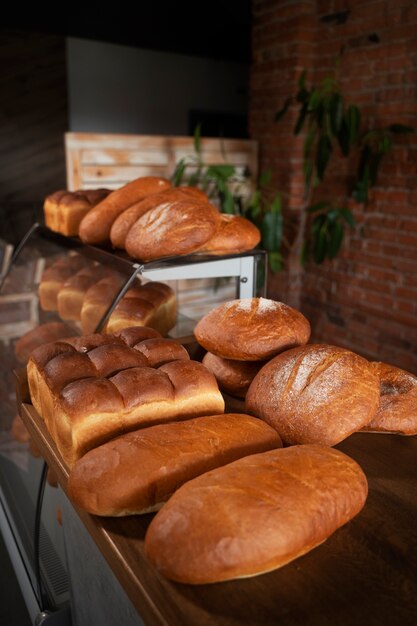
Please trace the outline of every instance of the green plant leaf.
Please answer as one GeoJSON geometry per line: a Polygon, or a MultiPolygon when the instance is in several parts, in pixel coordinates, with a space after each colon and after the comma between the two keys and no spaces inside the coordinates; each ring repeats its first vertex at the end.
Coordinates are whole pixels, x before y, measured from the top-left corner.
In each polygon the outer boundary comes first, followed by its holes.
{"type": "Polygon", "coordinates": [[[189,177],[187,182],[189,186],[197,186],[200,182],[202,178],[202,167],[200,166],[198,167],[197,167],[196,171],[192,173],[189,177]]]}
{"type": "Polygon", "coordinates": [[[261,173],[258,184],[260,188],[263,188],[270,184],[272,176],[272,174],[271,169],[267,169],[261,173]]]}
{"type": "Polygon", "coordinates": [[[343,118],[343,100],[342,95],[336,92],[331,95],[329,106],[329,112],[330,122],[331,128],[333,135],[337,137],[341,129],[342,122],[343,118]]]}
{"type": "Polygon", "coordinates": [[[194,134],[194,149],[197,154],[200,155],[201,149],[201,123],[200,123],[195,127],[194,134]]]}
{"type": "Polygon", "coordinates": [[[370,186],[374,186],[376,183],[380,164],[383,156],[382,151],[377,153],[372,153],[370,158],[368,162],[368,167],[369,177],[368,175],[370,186]]]}
{"type": "Polygon", "coordinates": [[[388,127],[391,132],[392,132],[396,134],[403,134],[415,132],[415,128],[408,126],[400,124],[392,124],[388,127]]]}
{"type": "Polygon", "coordinates": [[[222,202],[222,212],[228,214],[234,214],[235,212],[235,201],[233,196],[229,189],[226,187],[222,195],[223,195],[222,202]]]}
{"type": "Polygon", "coordinates": [[[328,164],[332,150],[332,145],[331,141],[327,135],[321,135],[318,143],[316,163],[317,175],[320,180],[323,180],[326,168],[328,164]]]}
{"type": "Polygon", "coordinates": [[[390,136],[386,133],[384,133],[381,138],[378,144],[378,152],[382,153],[383,154],[387,154],[391,151],[393,143],[393,142],[390,136]]]}
{"type": "Polygon", "coordinates": [[[185,159],[181,159],[177,164],[171,178],[171,181],[174,187],[176,187],[180,186],[183,181],[184,176],[187,165],[185,159]]]}
{"type": "Polygon", "coordinates": [[[308,70],[304,69],[301,74],[298,80],[298,86],[299,90],[302,90],[306,88],[305,85],[307,71],[308,70]]]}
{"type": "Polygon", "coordinates": [[[268,252],[278,252],[282,244],[283,226],[283,220],[281,210],[275,210],[271,206],[271,210],[265,213],[263,217],[261,226],[262,244],[268,252]]]}
{"type": "Polygon", "coordinates": [[[304,144],[304,158],[308,158],[310,155],[311,149],[315,139],[317,132],[317,126],[315,122],[313,122],[306,136],[304,144]]]}
{"type": "Polygon", "coordinates": [[[295,135],[298,135],[302,129],[306,117],[308,112],[308,104],[306,101],[302,106],[295,126],[293,131],[295,135]]]}
{"type": "Polygon", "coordinates": [[[327,248],[327,224],[325,220],[317,231],[314,237],[313,244],[313,256],[314,260],[317,264],[321,264],[324,260],[326,256],[327,248]]]}
{"type": "Polygon", "coordinates": [[[348,208],[344,207],[342,207],[341,209],[340,207],[340,212],[347,224],[353,228],[356,226],[356,223],[352,213],[348,208]]]}
{"type": "Polygon", "coordinates": [[[226,181],[234,176],[236,171],[234,166],[229,164],[220,164],[218,165],[212,165],[207,168],[205,175],[207,178],[212,179],[226,181]]]}
{"type": "Polygon", "coordinates": [[[278,252],[270,252],[268,255],[269,265],[272,271],[272,272],[276,273],[282,270],[284,265],[282,255],[278,252]]]}
{"type": "Polygon", "coordinates": [[[355,105],[349,105],[346,114],[346,120],[348,128],[349,140],[349,146],[351,147],[355,144],[358,139],[360,126],[361,116],[359,108],[355,105]]]}
{"type": "Polygon", "coordinates": [[[313,88],[310,92],[308,100],[308,110],[311,111],[315,111],[317,108],[321,100],[321,95],[318,89],[317,88],[313,88]]]}
{"type": "Polygon", "coordinates": [[[306,188],[310,187],[313,173],[313,162],[309,159],[304,159],[303,166],[303,171],[305,182],[306,188]]]}
{"type": "Polygon", "coordinates": [[[349,141],[349,131],[345,116],[344,116],[342,120],[341,125],[339,132],[337,136],[338,142],[343,155],[348,157],[350,148],[349,141]]]}
{"type": "Polygon", "coordinates": [[[307,212],[310,213],[314,213],[320,211],[321,211],[326,208],[329,207],[329,202],[325,201],[322,201],[308,207],[307,212]]]}
{"type": "Polygon", "coordinates": [[[292,102],[292,97],[290,97],[285,100],[284,104],[280,110],[275,114],[274,121],[277,122],[281,120],[285,115],[288,109],[292,102]]]}
{"type": "Polygon", "coordinates": [[[311,228],[312,231],[314,235],[318,235],[317,234],[322,227],[323,225],[326,221],[326,216],[323,214],[318,215],[320,216],[315,217],[312,223],[311,228]]]}
{"type": "Polygon", "coordinates": [[[344,237],[344,229],[343,224],[339,221],[332,223],[331,228],[329,228],[328,233],[327,255],[329,259],[333,259],[338,253],[341,247],[342,242],[344,237]]]}

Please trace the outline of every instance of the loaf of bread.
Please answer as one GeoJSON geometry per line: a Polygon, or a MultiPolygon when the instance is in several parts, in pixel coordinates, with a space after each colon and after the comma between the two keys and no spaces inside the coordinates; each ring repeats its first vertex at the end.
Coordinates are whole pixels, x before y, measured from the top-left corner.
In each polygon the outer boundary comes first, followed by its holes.
{"type": "Polygon", "coordinates": [[[94,333],[103,317],[115,299],[123,285],[127,281],[127,277],[107,269],[106,276],[97,282],[91,285],[83,295],[80,316],[82,333],[86,335],[94,333]]]}
{"type": "Polygon", "coordinates": [[[198,253],[203,253],[219,255],[236,254],[245,252],[251,250],[257,246],[261,239],[261,234],[258,228],[251,222],[242,216],[221,214],[221,219],[217,230],[211,239],[198,249],[198,253]]]}
{"type": "Polygon", "coordinates": [[[285,445],[316,443],[333,446],[371,421],[375,415],[379,402],[379,381],[366,359],[348,350],[334,346],[322,344],[310,344],[287,351],[274,358],[261,369],[252,382],[246,396],[246,411],[263,419],[277,430],[285,445]]]}
{"type": "Polygon", "coordinates": [[[126,236],[125,249],[132,258],[147,261],[173,256],[189,254],[200,248],[215,234],[220,222],[220,213],[213,205],[194,200],[182,200],[157,206],[149,210],[136,221],[126,236]]]}
{"type": "Polygon", "coordinates": [[[86,267],[87,262],[83,257],[77,254],[71,254],[53,261],[43,272],[39,286],[39,302],[42,309],[48,311],[56,311],[58,308],[57,300],[59,291],[61,290],[65,282],[83,268],[86,267]]]}
{"type": "Polygon", "coordinates": [[[115,308],[108,320],[104,331],[111,334],[130,326],[149,326],[159,331],[162,335],[166,335],[175,324],[177,315],[176,301],[176,297],[173,289],[164,283],[156,282],[149,282],[133,288],[129,290],[115,308]]]}
{"type": "Polygon", "coordinates": [[[111,227],[115,219],[124,211],[135,203],[147,196],[163,191],[171,187],[171,183],[167,180],[163,178],[150,176],[139,178],[112,192],[102,201],[93,208],[83,219],[80,224],[79,231],[79,235],[82,241],[87,244],[101,244],[105,243],[109,240],[111,227]]]}
{"type": "Polygon", "coordinates": [[[149,210],[162,204],[166,205],[178,200],[193,200],[208,203],[208,197],[204,192],[195,187],[180,187],[172,188],[141,200],[130,207],[118,216],[111,227],[110,236],[111,243],[114,247],[124,249],[127,235],[130,230],[136,221],[149,210]]]}
{"type": "Polygon", "coordinates": [[[189,584],[212,583],[261,574],[278,568],[306,553],[323,542],[340,527],[350,521],[363,507],[367,496],[367,482],[364,473],[356,462],[337,450],[315,445],[305,445],[270,451],[249,456],[199,476],[180,487],[153,519],[145,536],[145,554],[160,573],[172,580],[189,584]]]}
{"type": "MultiPolygon", "coordinates": [[[[174,355],[176,360],[155,368],[150,366],[145,349],[140,352],[138,342],[133,349],[125,345],[122,334],[118,336],[95,335],[62,342],[55,342],[41,346],[32,353],[27,366],[29,389],[34,407],[44,419],[47,427],[66,463],[70,466],[90,449],[103,443],[113,437],[137,428],[179,419],[186,419],[201,415],[218,414],[224,412],[224,402],[214,377],[201,363],[190,361],[185,350],[174,355]]],[[[164,360],[171,347],[162,354],[164,360]]]]}
{"type": "Polygon", "coordinates": [[[407,435],[417,434],[417,377],[409,372],[394,366],[380,362],[371,362],[370,367],[377,376],[380,382],[380,401],[378,409],[374,417],[362,430],[368,431],[392,433],[407,435]]]}
{"type": "Polygon", "coordinates": [[[202,361],[206,368],[213,373],[216,378],[220,389],[233,396],[240,398],[245,398],[248,389],[254,377],[265,363],[265,361],[241,361],[221,358],[207,351],[202,361]]]}
{"type": "Polygon", "coordinates": [[[69,337],[73,334],[73,331],[69,328],[67,324],[60,322],[49,322],[44,324],[41,324],[23,335],[16,341],[14,350],[16,358],[22,363],[26,363],[32,351],[37,347],[46,343],[69,337]]]}
{"type": "Polygon", "coordinates": [[[67,236],[74,236],[78,235],[79,227],[81,221],[88,212],[111,192],[106,189],[98,189],[96,190],[78,190],[73,192],[64,190],[58,191],[50,195],[45,199],[44,206],[44,216],[46,226],[52,230],[67,236]]]}
{"type": "Polygon", "coordinates": [[[265,360],[283,351],[306,343],[310,336],[310,325],[308,321],[300,312],[282,303],[262,298],[250,298],[230,301],[223,304],[212,310],[199,321],[195,328],[194,333],[197,340],[205,349],[220,357],[227,359],[246,361],[265,360]]]}
{"type": "Polygon", "coordinates": [[[82,269],[67,280],[59,290],[57,297],[57,306],[60,317],[64,320],[80,321],[83,302],[86,294],[90,287],[105,276],[107,271],[104,266],[96,264],[92,264],[82,269]]]}
{"type": "Polygon", "coordinates": [[[273,449],[282,446],[278,434],[262,421],[246,415],[227,414],[195,418],[182,422],[163,424],[132,432],[116,438],[89,452],[74,464],[70,475],[68,485],[69,496],[74,503],[92,514],[106,516],[120,516],[143,513],[158,510],[183,483],[199,475],[248,455],[273,449]]]}

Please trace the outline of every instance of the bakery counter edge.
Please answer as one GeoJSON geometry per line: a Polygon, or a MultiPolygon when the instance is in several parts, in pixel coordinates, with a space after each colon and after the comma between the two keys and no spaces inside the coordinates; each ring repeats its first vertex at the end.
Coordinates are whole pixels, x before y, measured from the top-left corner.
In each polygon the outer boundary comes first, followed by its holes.
{"type": "MultiPolygon", "coordinates": [[[[144,537],[152,515],[117,518],[100,518],[76,509],[78,515],[105,558],[140,615],[147,625],[193,626],[270,625],[352,626],[363,623],[391,626],[397,620],[403,625],[417,624],[417,528],[414,522],[417,509],[417,437],[358,433],[336,446],[360,463],[369,480],[369,498],[362,512],[348,524],[337,531],[323,544],[311,552],[280,569],[257,577],[210,585],[192,586],[173,583],[161,577],[144,556],[144,537]]],[[[68,471],[41,419],[27,399],[24,384],[24,372],[19,372],[20,414],[40,452],[56,475],[62,489],[66,493],[68,471]]]]}

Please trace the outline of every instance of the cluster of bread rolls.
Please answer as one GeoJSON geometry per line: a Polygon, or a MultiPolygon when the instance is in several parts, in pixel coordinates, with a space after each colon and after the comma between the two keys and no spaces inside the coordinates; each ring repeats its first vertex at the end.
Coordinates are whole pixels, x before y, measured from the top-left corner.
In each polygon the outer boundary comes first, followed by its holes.
{"type": "Polygon", "coordinates": [[[50,195],[45,201],[44,209],[46,225],[52,229],[67,235],[78,235],[84,243],[94,245],[111,245],[115,248],[126,250],[131,257],[145,262],[161,258],[194,253],[201,253],[218,255],[239,253],[254,249],[261,239],[259,229],[247,219],[240,216],[221,214],[203,191],[194,187],[172,187],[170,181],[164,178],[149,176],[136,179],[111,193],[106,190],[67,192],[60,191],[50,195]]]}
{"type": "MultiPolygon", "coordinates": [[[[58,259],[43,272],[39,287],[39,297],[41,309],[48,311],[57,311],[62,320],[77,322],[84,334],[93,334],[118,293],[126,281],[126,276],[97,263],[87,262],[81,255],[75,254],[58,259]]],[[[111,333],[129,326],[150,326],[156,329],[165,336],[176,323],[176,299],[174,291],[168,285],[158,282],[150,282],[142,284],[138,278],[135,283],[126,293],[111,314],[105,325],[105,332],[111,333]]]]}

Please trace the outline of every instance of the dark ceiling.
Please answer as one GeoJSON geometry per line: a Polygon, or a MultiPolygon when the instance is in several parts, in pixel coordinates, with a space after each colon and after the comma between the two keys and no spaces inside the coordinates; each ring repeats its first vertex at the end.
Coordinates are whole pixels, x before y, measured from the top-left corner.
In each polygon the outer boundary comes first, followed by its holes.
{"type": "Polygon", "coordinates": [[[61,5],[66,12],[55,18],[50,13],[47,18],[34,11],[29,15],[27,11],[19,16],[10,15],[2,20],[2,26],[8,28],[49,32],[68,36],[92,39],[137,47],[219,59],[250,62],[250,0],[219,0],[186,2],[152,2],[137,2],[128,6],[124,2],[114,3],[109,7],[104,4],[98,5],[95,9],[90,3],[77,9],[72,5],[61,5]]]}

